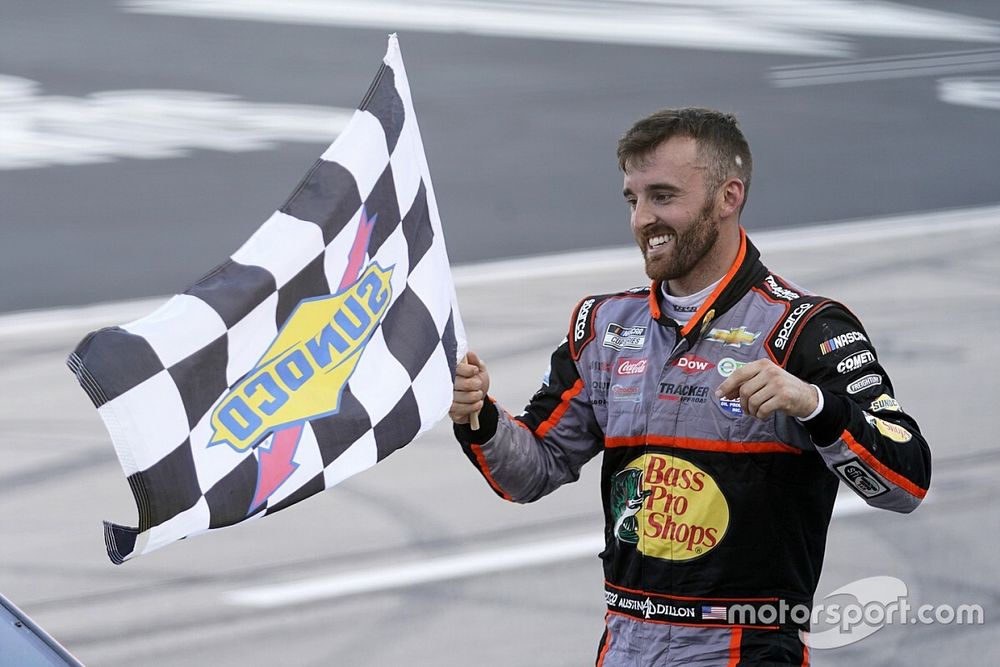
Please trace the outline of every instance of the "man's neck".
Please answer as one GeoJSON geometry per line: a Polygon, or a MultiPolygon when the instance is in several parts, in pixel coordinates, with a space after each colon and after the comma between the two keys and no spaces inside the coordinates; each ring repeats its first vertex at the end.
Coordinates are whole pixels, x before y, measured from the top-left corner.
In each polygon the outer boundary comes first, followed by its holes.
{"type": "Polygon", "coordinates": [[[665,314],[676,321],[682,326],[686,325],[722,279],[720,279],[698,291],[689,295],[681,296],[670,294],[668,285],[661,286],[664,298],[663,303],[665,314]]]}

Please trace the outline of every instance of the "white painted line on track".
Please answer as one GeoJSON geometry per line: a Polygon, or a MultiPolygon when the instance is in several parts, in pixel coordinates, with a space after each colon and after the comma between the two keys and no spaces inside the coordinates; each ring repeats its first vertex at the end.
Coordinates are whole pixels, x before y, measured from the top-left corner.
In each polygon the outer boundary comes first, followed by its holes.
{"type": "Polygon", "coordinates": [[[401,0],[239,0],[121,0],[120,6],[130,12],[204,18],[383,29],[393,31],[424,31],[536,39],[705,49],[713,51],[736,51],[844,57],[856,48],[846,36],[936,39],[963,42],[1000,42],[1000,25],[979,17],[888,2],[862,2],[855,0],[717,0],[694,2],[687,0],[480,0],[471,3],[448,0],[423,0],[418,3],[401,0]]]}
{"type": "MultiPolygon", "coordinates": [[[[1000,227],[1000,204],[923,213],[895,215],[872,219],[852,220],[778,230],[751,232],[754,243],[764,252],[830,247],[845,244],[901,239],[937,234],[948,234],[1000,227]]],[[[577,273],[633,268],[640,262],[638,249],[630,246],[482,262],[452,267],[455,283],[460,288],[504,281],[517,281],[569,275],[577,273]]],[[[125,323],[149,314],[170,297],[159,297],[106,303],[87,306],[16,312],[0,316],[0,339],[40,336],[125,323]]]]}
{"type": "MultiPolygon", "coordinates": [[[[852,220],[813,225],[782,230],[749,231],[754,243],[762,252],[817,248],[860,242],[909,238],[931,234],[955,233],[979,229],[1000,227],[1000,204],[981,207],[955,209],[935,212],[895,215],[872,219],[852,220]]],[[[506,281],[523,280],[633,267],[640,263],[639,250],[632,246],[527,257],[456,266],[452,269],[456,285],[461,287],[506,281]]]]}
{"type": "MultiPolygon", "coordinates": [[[[765,20],[747,21],[747,12],[727,12],[686,4],[626,2],[557,2],[511,3],[488,0],[466,3],[430,0],[417,3],[395,0],[223,0],[127,0],[121,4],[129,12],[207,18],[378,29],[397,31],[421,31],[535,39],[703,49],[826,56],[844,56],[851,52],[845,41],[811,30],[765,20]]],[[[955,15],[960,22],[969,18],[955,15]]]]}
{"type": "MultiPolygon", "coordinates": [[[[481,576],[488,574],[594,557],[604,548],[604,537],[598,533],[588,533],[559,539],[516,546],[469,552],[374,568],[231,591],[223,594],[223,601],[231,605],[256,608],[275,608],[369,593],[398,590],[430,583],[481,576]]],[[[833,517],[846,517],[873,510],[859,497],[849,492],[838,495],[833,517]]]]}
{"type": "Polygon", "coordinates": [[[306,579],[288,583],[244,589],[224,594],[224,600],[230,604],[261,608],[272,608],[357,594],[399,589],[417,585],[555,563],[585,557],[593,557],[604,548],[603,535],[592,533],[550,541],[441,557],[336,575],[306,579]]]}
{"type": "Polygon", "coordinates": [[[871,81],[981,71],[991,71],[1000,67],[1000,49],[922,54],[865,60],[845,61],[812,65],[773,67],[768,78],[775,87],[794,87],[871,81]]]}

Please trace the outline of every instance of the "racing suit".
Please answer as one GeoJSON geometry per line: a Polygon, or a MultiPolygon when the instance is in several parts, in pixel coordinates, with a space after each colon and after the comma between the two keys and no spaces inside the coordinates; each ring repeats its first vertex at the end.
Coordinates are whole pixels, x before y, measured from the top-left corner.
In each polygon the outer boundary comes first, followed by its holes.
{"type": "Polygon", "coordinates": [[[603,450],[601,482],[605,521],[604,575],[607,607],[606,628],[598,650],[598,664],[606,667],[666,665],[809,664],[801,633],[808,630],[808,619],[787,610],[809,608],[819,579],[828,527],[840,479],[872,506],[910,513],[924,497],[930,478],[930,453],[916,423],[894,399],[892,386],[861,323],[844,306],[796,287],[768,271],[741,228],[741,246],[735,264],[684,327],[660,313],[660,285],[582,299],[573,314],[567,339],[552,355],[548,377],[521,415],[514,417],[489,400],[479,414],[480,430],[457,424],[454,431],[467,456],[498,495],[515,502],[530,502],[577,478],[582,465],[603,450]],[[805,422],[779,413],[761,421],[743,413],[739,402],[716,398],[716,387],[741,365],[764,357],[819,388],[824,403],[821,412],[805,422]]]}

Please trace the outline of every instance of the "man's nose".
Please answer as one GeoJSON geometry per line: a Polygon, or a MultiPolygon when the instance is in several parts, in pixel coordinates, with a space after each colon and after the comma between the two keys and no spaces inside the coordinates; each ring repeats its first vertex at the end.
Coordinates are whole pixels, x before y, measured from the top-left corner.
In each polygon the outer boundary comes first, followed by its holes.
{"type": "Polygon", "coordinates": [[[636,203],[633,213],[633,218],[632,223],[634,228],[640,229],[655,222],[656,218],[650,206],[639,199],[636,203]]]}

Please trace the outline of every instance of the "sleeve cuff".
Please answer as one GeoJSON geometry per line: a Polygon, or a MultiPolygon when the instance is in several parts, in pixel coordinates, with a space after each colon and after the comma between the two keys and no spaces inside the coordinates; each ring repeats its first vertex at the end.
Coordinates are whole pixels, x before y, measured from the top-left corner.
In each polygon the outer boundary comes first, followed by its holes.
{"type": "Polygon", "coordinates": [[[492,439],[496,433],[499,417],[498,409],[492,399],[488,397],[478,415],[480,426],[479,430],[473,430],[469,424],[453,424],[455,434],[460,442],[468,444],[473,443],[482,444],[492,439]]]}
{"type": "Polygon", "coordinates": [[[799,421],[809,434],[814,444],[821,447],[830,445],[837,441],[847,426],[849,420],[850,410],[849,405],[846,399],[817,386],[820,394],[820,410],[799,421]]]}

